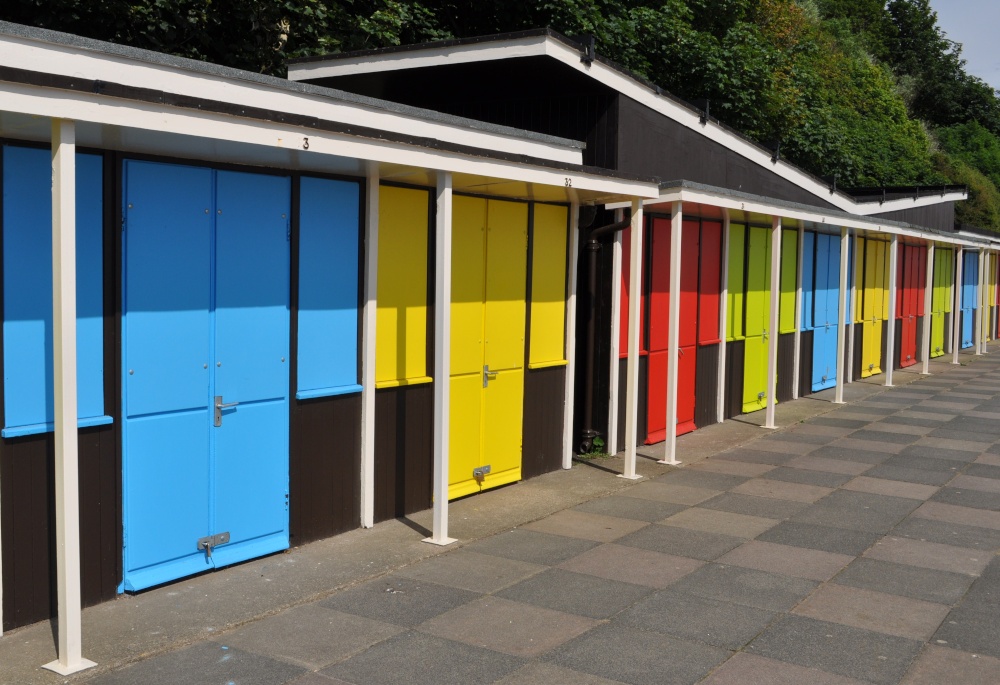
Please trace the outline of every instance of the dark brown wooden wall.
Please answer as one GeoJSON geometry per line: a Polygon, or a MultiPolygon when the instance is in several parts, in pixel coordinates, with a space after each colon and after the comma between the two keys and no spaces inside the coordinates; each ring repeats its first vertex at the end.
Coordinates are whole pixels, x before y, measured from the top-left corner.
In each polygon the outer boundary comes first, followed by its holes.
{"type": "Polygon", "coordinates": [[[790,333],[779,334],[777,356],[777,377],[776,400],[780,402],[790,401],[793,397],[794,382],[794,347],[795,333],[790,333]]]}
{"type": "Polygon", "coordinates": [[[375,403],[375,521],[381,521],[400,517],[429,508],[432,504],[434,407],[434,384],[424,384],[376,390],[375,403]]]}
{"type": "MultiPolygon", "coordinates": [[[[639,358],[639,386],[637,412],[638,416],[637,427],[637,442],[641,445],[645,440],[648,434],[648,415],[647,411],[648,393],[648,356],[642,354],[639,358]]],[[[616,452],[625,450],[626,432],[625,426],[626,422],[627,370],[627,359],[622,357],[619,361],[618,416],[618,444],[615,448],[616,452]]]]}
{"type": "Polygon", "coordinates": [[[522,449],[522,478],[527,479],[562,468],[562,442],[565,411],[565,390],[566,366],[560,366],[525,371],[522,449]]]}
{"type": "Polygon", "coordinates": [[[742,414],[744,374],[745,346],[745,340],[737,340],[727,342],[726,352],[727,356],[726,367],[727,381],[725,385],[726,394],[724,402],[725,419],[733,418],[742,414]]]}
{"type": "Polygon", "coordinates": [[[951,232],[955,229],[955,213],[954,202],[944,202],[921,207],[874,214],[870,216],[896,221],[900,221],[926,227],[938,229],[951,232]]]}
{"type": "Polygon", "coordinates": [[[718,396],[718,370],[720,348],[719,344],[698,346],[696,360],[695,404],[695,426],[699,428],[716,423],[718,416],[717,406],[718,396]]]}
{"type": "Polygon", "coordinates": [[[812,382],[813,364],[814,358],[813,354],[814,334],[813,330],[803,330],[800,334],[800,356],[799,379],[799,397],[804,397],[812,393],[812,382]]]}

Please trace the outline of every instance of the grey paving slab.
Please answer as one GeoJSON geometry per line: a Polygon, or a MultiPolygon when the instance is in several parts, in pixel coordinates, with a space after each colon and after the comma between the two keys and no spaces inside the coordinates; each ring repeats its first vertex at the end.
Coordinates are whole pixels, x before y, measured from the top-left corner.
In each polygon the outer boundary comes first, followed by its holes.
{"type": "Polygon", "coordinates": [[[829,459],[818,456],[814,453],[796,458],[788,462],[788,467],[850,475],[855,476],[865,472],[871,468],[871,464],[838,459],[829,459]]]}
{"type": "Polygon", "coordinates": [[[656,588],[665,587],[702,566],[702,561],[639,548],[612,544],[606,544],[563,563],[560,568],[574,572],[656,588]]]}
{"type": "Polygon", "coordinates": [[[914,657],[918,654],[923,642],[801,616],[789,615],[776,622],[747,648],[750,652],[775,659],[881,685],[895,685],[902,678],[914,657]]]}
{"type": "Polygon", "coordinates": [[[577,506],[572,510],[588,513],[647,522],[656,522],[686,509],[687,505],[669,503],[620,495],[614,495],[608,497],[592,500],[577,506]]]}
{"type": "Polygon", "coordinates": [[[1000,614],[995,607],[978,607],[970,605],[963,605],[951,611],[933,637],[933,642],[964,651],[979,654],[985,654],[995,658],[1000,658],[1000,642],[997,638],[1000,633],[1000,614]]]}
{"type": "Polygon", "coordinates": [[[914,512],[914,516],[978,527],[1000,530],[1000,513],[992,511],[954,505],[938,502],[928,501],[923,504],[914,512]]]}
{"type": "Polygon", "coordinates": [[[705,532],[715,533],[747,538],[753,538],[778,523],[777,519],[761,517],[708,509],[697,507],[693,507],[667,518],[660,523],[664,525],[682,527],[705,532]]]}
{"type": "Polygon", "coordinates": [[[994,556],[979,578],[975,580],[963,600],[963,605],[978,609],[1000,611],[1000,557],[994,556]]]}
{"type": "MultiPolygon", "coordinates": [[[[586,540],[528,530],[520,528],[466,544],[465,550],[536,564],[550,566],[555,565],[595,547],[601,543],[594,541],[586,540]]],[[[592,502],[602,502],[609,500],[626,499],[630,502],[635,501],[627,498],[610,497],[594,500],[592,502]]]]}
{"type": "Polygon", "coordinates": [[[991,555],[977,550],[909,538],[887,536],[880,540],[865,553],[866,557],[927,568],[978,576],[988,564],[991,555]]]}
{"type": "Polygon", "coordinates": [[[939,543],[993,552],[1000,550],[1000,531],[944,521],[938,521],[914,516],[906,519],[890,532],[895,536],[926,540],[939,543]]]}
{"type": "Polygon", "coordinates": [[[945,683],[960,685],[995,685],[1000,682],[1000,660],[980,654],[974,654],[935,645],[927,645],[911,667],[900,685],[941,685],[945,683]]]}
{"type": "Polygon", "coordinates": [[[873,452],[879,452],[887,454],[895,454],[902,450],[906,445],[901,443],[897,443],[862,439],[858,439],[851,436],[845,436],[830,445],[834,446],[866,453],[873,452]]]}
{"type": "Polygon", "coordinates": [[[341,680],[332,678],[316,672],[309,672],[297,679],[290,681],[289,685],[352,685],[341,680]]]}
{"type": "Polygon", "coordinates": [[[488,593],[513,584],[545,569],[541,565],[459,549],[420,562],[400,569],[397,574],[401,576],[475,592],[488,593]]]}
{"type": "Polygon", "coordinates": [[[864,476],[860,476],[841,486],[846,490],[914,499],[923,501],[928,499],[938,491],[937,486],[933,486],[864,476]]]}
{"type": "Polygon", "coordinates": [[[419,626],[420,631],[473,646],[491,649],[515,656],[533,658],[575,637],[597,625],[598,621],[585,617],[514,601],[494,596],[486,596],[433,618],[419,626]]]}
{"type": "Polygon", "coordinates": [[[882,464],[874,467],[864,474],[869,477],[920,484],[939,486],[944,484],[951,480],[958,471],[957,467],[944,470],[932,470],[892,464],[882,464]]]}
{"type": "MultiPolygon", "coordinates": [[[[772,480],[766,473],[764,478],[755,478],[733,489],[732,493],[810,504],[826,496],[832,492],[831,488],[824,487],[802,483],[790,482],[786,480],[772,480]]],[[[810,469],[802,469],[790,468],[786,470],[792,471],[817,472],[810,469]]]]}
{"type": "Polygon", "coordinates": [[[653,479],[657,482],[663,482],[675,485],[683,485],[711,490],[724,491],[741,484],[750,478],[749,477],[736,475],[693,470],[680,469],[663,474],[653,479]]]}
{"type": "Polygon", "coordinates": [[[978,450],[965,450],[918,444],[906,446],[898,455],[905,458],[921,457],[967,463],[972,462],[981,452],[978,450]]]}
{"type": "Polygon", "coordinates": [[[897,423],[886,420],[882,420],[869,424],[868,430],[905,435],[921,436],[929,433],[937,427],[936,425],[920,425],[915,421],[911,423],[897,423]]]}
{"type": "Polygon", "coordinates": [[[672,555],[708,561],[713,560],[744,543],[744,539],[735,536],[711,533],[672,526],[653,525],[640,530],[617,541],[620,545],[636,547],[672,555]]]}
{"type": "MultiPolygon", "coordinates": [[[[647,525],[645,522],[571,510],[563,510],[539,520],[525,525],[523,529],[600,542],[609,542],[647,525]]],[[[639,486],[629,489],[630,495],[639,486]]],[[[639,485],[656,485],[649,483],[643,483],[639,485]]]]}
{"type": "Polygon", "coordinates": [[[711,457],[691,465],[688,470],[701,472],[701,471],[734,475],[752,478],[763,474],[775,468],[774,466],[766,464],[757,464],[727,460],[721,457],[711,457]]]}
{"type": "Polygon", "coordinates": [[[315,670],[350,656],[403,631],[403,627],[351,614],[341,612],[315,604],[307,604],[284,611],[270,617],[250,623],[230,633],[214,638],[217,643],[289,662],[309,669],[315,670]]]}
{"type": "Polygon", "coordinates": [[[692,685],[702,679],[704,675],[731,655],[729,651],[704,644],[615,624],[611,624],[594,629],[548,654],[544,659],[565,667],[634,685],[692,685]]]}
{"type": "Polygon", "coordinates": [[[816,581],[827,581],[852,561],[853,557],[845,555],[758,540],[752,540],[719,558],[717,562],[721,564],[734,565],[816,581]]]}
{"type": "Polygon", "coordinates": [[[735,655],[712,673],[701,685],[864,685],[860,681],[824,672],[817,669],[803,667],[745,652],[741,652],[735,655]]]}
{"type": "Polygon", "coordinates": [[[322,673],[348,682],[369,685],[425,685],[430,682],[439,685],[468,685],[472,683],[492,683],[520,668],[525,663],[523,659],[498,652],[415,632],[408,632],[383,642],[352,658],[324,669],[322,673]]]}
{"type": "Polygon", "coordinates": [[[718,496],[699,505],[700,508],[713,509],[758,517],[773,519],[786,519],[809,505],[807,503],[769,497],[760,497],[730,492],[718,496]]]}
{"type": "Polygon", "coordinates": [[[187,678],[194,678],[203,683],[236,683],[251,685],[278,685],[292,681],[306,672],[303,668],[261,655],[210,642],[204,642],[176,651],[146,659],[116,671],[98,676],[88,682],[98,685],[175,685],[180,682],[195,682],[187,678]]]}
{"type": "Polygon", "coordinates": [[[731,650],[738,650],[748,643],[778,615],[774,612],[696,596],[667,588],[638,603],[621,614],[615,621],[631,627],[698,641],[731,650]]]}
{"type": "Polygon", "coordinates": [[[721,490],[705,488],[662,482],[647,481],[634,486],[628,489],[626,494],[632,497],[686,505],[693,505],[720,494],[721,490]]]}
{"type": "Polygon", "coordinates": [[[790,430],[781,432],[767,439],[774,441],[784,441],[817,445],[824,445],[837,439],[838,435],[811,433],[801,429],[801,427],[796,427],[790,430]]]}
{"type": "Polygon", "coordinates": [[[841,418],[830,417],[826,416],[818,416],[806,422],[813,425],[830,426],[840,428],[860,429],[870,423],[865,420],[841,418]]]}
{"type": "Polygon", "coordinates": [[[1000,511],[1000,493],[991,492],[975,489],[951,487],[942,487],[931,499],[935,501],[965,507],[995,511],[1000,511]]]}
{"type": "Polygon", "coordinates": [[[991,452],[985,452],[980,454],[973,463],[973,465],[977,465],[1000,466],[1000,455],[989,453],[991,452]]]}
{"type": "Polygon", "coordinates": [[[763,451],[802,455],[816,449],[817,445],[803,441],[776,440],[772,437],[754,441],[754,449],[763,451]]]}
{"type": "Polygon", "coordinates": [[[867,442],[885,442],[897,444],[910,444],[918,440],[920,436],[911,434],[887,432],[867,429],[863,429],[854,432],[851,436],[853,439],[860,440],[867,442]]]}
{"type": "Polygon", "coordinates": [[[991,465],[979,463],[971,463],[963,471],[964,474],[980,478],[988,478],[1000,480],[1000,466],[996,465],[991,465]]]}
{"type": "Polygon", "coordinates": [[[786,467],[776,467],[764,475],[768,480],[818,486],[831,489],[836,488],[854,478],[849,474],[839,474],[786,467]]]}
{"type": "Polygon", "coordinates": [[[497,593],[499,597],[554,610],[596,619],[605,619],[614,615],[652,593],[654,588],[557,569],[550,569],[497,593]]]}
{"type": "Polygon", "coordinates": [[[790,520],[801,523],[810,523],[858,530],[875,533],[886,533],[920,505],[919,501],[889,496],[839,490],[795,516],[790,520]]]}
{"type": "MultiPolygon", "coordinates": [[[[891,425],[900,426],[907,426],[921,428],[935,428],[941,426],[942,420],[934,415],[928,415],[914,416],[910,415],[906,412],[901,412],[897,414],[888,416],[877,422],[891,425]]],[[[909,414],[924,414],[921,412],[909,412],[909,414]]]]}
{"type": "Polygon", "coordinates": [[[857,462],[869,464],[878,464],[883,462],[891,456],[891,453],[879,450],[860,449],[855,447],[848,447],[842,446],[838,440],[836,443],[824,446],[810,453],[810,456],[836,460],[843,460],[851,462],[857,462]]]}
{"type": "Polygon", "coordinates": [[[559,666],[554,664],[539,662],[532,662],[497,682],[497,685],[620,685],[621,681],[615,681],[559,666]]]}
{"type": "Polygon", "coordinates": [[[397,575],[390,575],[335,594],[319,603],[321,606],[383,622],[405,626],[415,626],[439,614],[478,598],[479,593],[397,575]]]}
{"type": "Polygon", "coordinates": [[[680,580],[673,586],[674,590],[706,598],[720,600],[771,611],[788,611],[816,587],[816,583],[803,579],[734,566],[727,566],[715,563],[710,563],[680,580]]]}
{"type": "Polygon", "coordinates": [[[979,437],[964,431],[953,430],[946,428],[938,428],[926,436],[921,438],[921,442],[930,446],[953,447],[970,451],[981,451],[987,448],[993,440],[970,440],[970,437],[979,437]],[[978,449],[974,448],[974,444],[978,449]]]}
{"type": "Polygon", "coordinates": [[[951,608],[946,605],[861,588],[849,587],[830,583],[821,587],[796,607],[793,613],[819,620],[921,641],[925,641],[932,636],[951,608]]]}
{"type": "Polygon", "coordinates": [[[750,449],[751,448],[738,448],[738,449],[725,452],[720,456],[726,460],[769,465],[778,466],[782,465],[793,459],[796,455],[750,449]]]}
{"type": "Polygon", "coordinates": [[[879,539],[879,534],[818,524],[790,522],[786,520],[758,537],[758,540],[847,555],[856,556],[862,553],[879,539]]]}
{"type": "Polygon", "coordinates": [[[992,436],[992,440],[1000,439],[1000,423],[989,420],[984,420],[980,417],[972,417],[961,415],[944,425],[943,428],[966,433],[966,436],[970,435],[974,435],[982,437],[988,436],[992,436]]]}
{"type": "Polygon", "coordinates": [[[834,582],[838,584],[865,589],[943,604],[955,604],[961,599],[972,584],[974,577],[964,574],[925,568],[871,558],[859,558],[835,577],[834,582]]]}

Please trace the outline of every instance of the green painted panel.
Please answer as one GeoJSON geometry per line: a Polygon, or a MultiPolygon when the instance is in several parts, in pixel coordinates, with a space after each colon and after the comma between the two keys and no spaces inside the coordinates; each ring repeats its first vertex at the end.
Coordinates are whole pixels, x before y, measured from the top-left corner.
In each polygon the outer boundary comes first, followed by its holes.
{"type": "Polygon", "coordinates": [[[771,251],[770,228],[750,227],[748,233],[747,261],[746,324],[746,339],[744,365],[744,387],[743,412],[748,413],[763,408],[766,404],[768,341],[767,331],[769,326],[770,308],[770,271],[771,251]]]}
{"type": "Polygon", "coordinates": [[[779,333],[787,333],[796,331],[795,318],[795,304],[798,246],[798,230],[783,230],[781,242],[781,263],[779,309],[779,333]]]}
{"type": "Polygon", "coordinates": [[[742,340],[744,336],[743,320],[745,290],[744,277],[746,230],[745,225],[731,224],[729,239],[729,262],[727,266],[727,340],[742,340]]]}

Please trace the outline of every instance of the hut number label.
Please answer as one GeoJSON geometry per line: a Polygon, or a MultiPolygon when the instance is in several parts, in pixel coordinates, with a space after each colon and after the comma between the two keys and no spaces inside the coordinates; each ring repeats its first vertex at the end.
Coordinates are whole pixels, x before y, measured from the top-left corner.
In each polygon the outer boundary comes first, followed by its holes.
{"type": "Polygon", "coordinates": [[[572,180],[570,177],[566,177],[565,180],[565,187],[572,187],[572,180]]]}

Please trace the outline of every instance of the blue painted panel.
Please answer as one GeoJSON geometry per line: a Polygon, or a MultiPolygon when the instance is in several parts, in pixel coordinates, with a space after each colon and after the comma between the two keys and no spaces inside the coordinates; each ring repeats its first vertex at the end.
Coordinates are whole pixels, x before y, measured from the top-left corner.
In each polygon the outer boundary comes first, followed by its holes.
{"type": "MultiPolygon", "coordinates": [[[[846,303],[846,310],[842,321],[846,324],[850,324],[852,321],[853,303],[852,305],[851,289],[855,276],[855,257],[856,257],[854,237],[850,236],[848,242],[848,266],[847,289],[845,301],[846,303]]],[[[838,289],[839,287],[839,276],[838,278],[838,289]]]]}
{"type": "Polygon", "coordinates": [[[297,359],[297,397],[329,396],[331,389],[356,386],[358,382],[358,324],[359,208],[360,196],[358,183],[303,177],[300,186],[299,215],[299,289],[297,359]]]}
{"type": "Polygon", "coordinates": [[[835,325],[818,327],[814,332],[813,343],[813,350],[814,354],[813,365],[812,390],[815,392],[836,386],[836,367],[837,329],[835,325]]]}
{"type": "Polygon", "coordinates": [[[197,539],[209,534],[209,496],[211,477],[208,458],[210,417],[206,409],[191,412],[174,413],[127,420],[124,447],[126,466],[124,473],[125,571],[125,589],[138,590],[212,568],[205,554],[197,550],[197,539]]]}
{"type": "Polygon", "coordinates": [[[816,245],[816,233],[806,230],[803,235],[802,293],[802,311],[801,330],[810,330],[813,326],[813,317],[815,290],[814,268],[816,245]]]}
{"type": "Polygon", "coordinates": [[[815,295],[814,306],[814,326],[824,326],[830,322],[828,307],[829,300],[830,260],[829,250],[830,244],[830,235],[821,234],[816,237],[815,295]]]}
{"type": "Polygon", "coordinates": [[[124,320],[124,373],[126,417],[207,407],[209,398],[211,260],[213,206],[211,170],[155,163],[128,161],[125,168],[125,202],[126,230],[124,240],[125,267],[124,320]]]}
{"type": "Polygon", "coordinates": [[[827,272],[828,278],[826,291],[827,299],[826,310],[827,319],[833,328],[838,321],[839,306],[840,272],[841,244],[838,236],[827,236],[827,254],[829,266],[827,272]]]}
{"type": "MultiPolygon", "coordinates": [[[[32,426],[44,432],[54,420],[52,372],[51,153],[44,149],[3,146],[3,179],[4,369],[5,426],[14,429],[32,426]]],[[[95,155],[78,154],[76,159],[77,269],[77,316],[78,416],[84,420],[104,416],[103,378],[103,202],[102,158],[95,155]]]]}
{"type": "Polygon", "coordinates": [[[978,286],[978,254],[975,252],[964,251],[962,302],[963,309],[976,309],[978,305],[977,302],[976,293],[978,286]]]}

